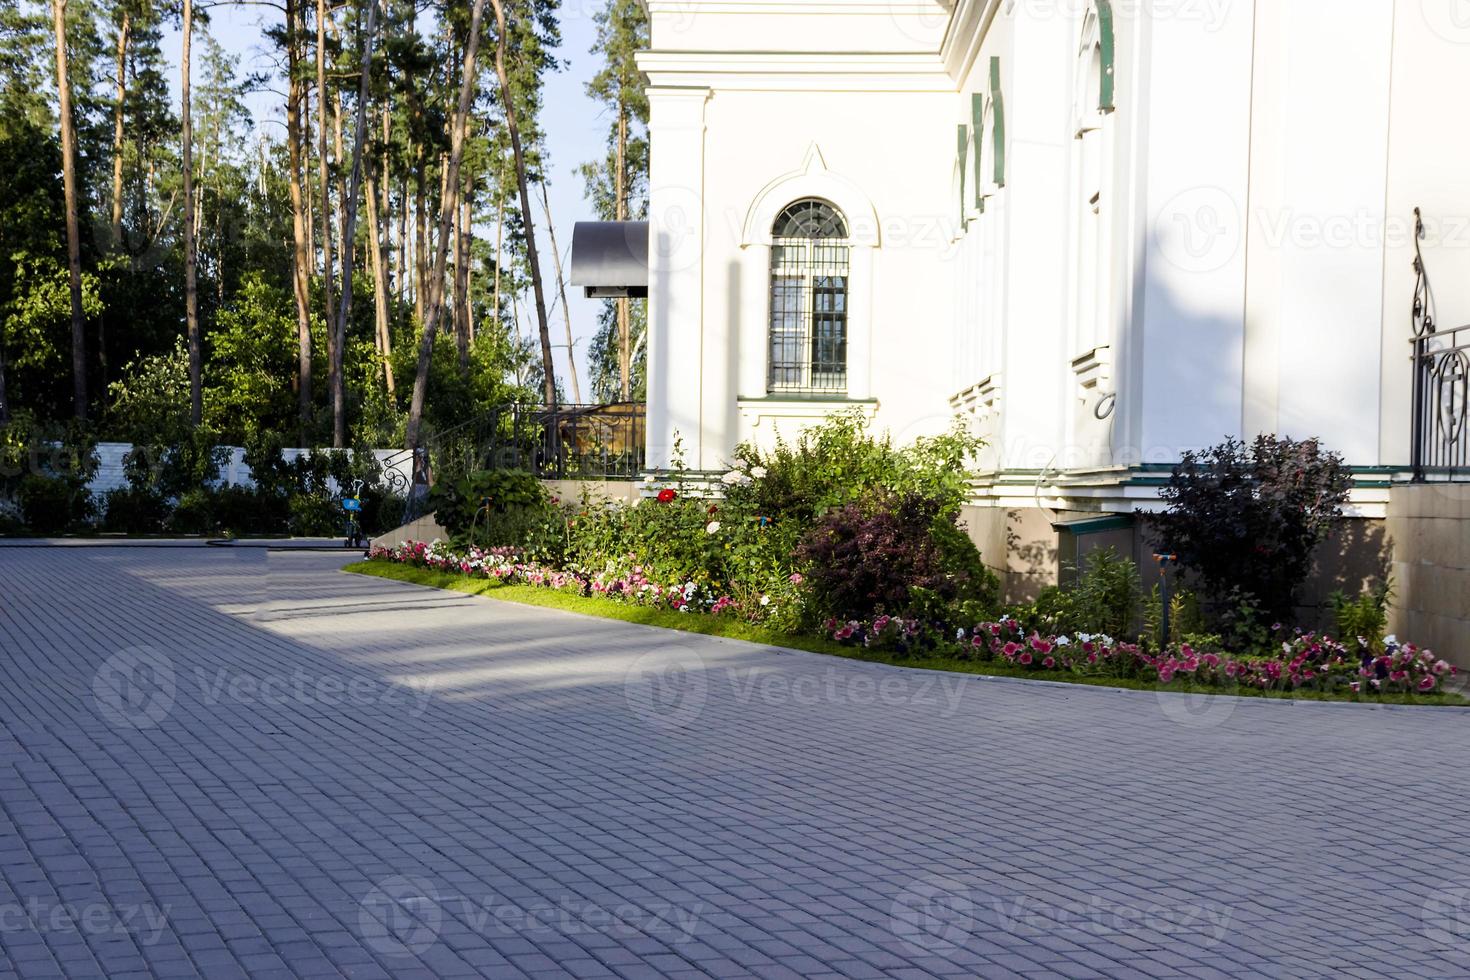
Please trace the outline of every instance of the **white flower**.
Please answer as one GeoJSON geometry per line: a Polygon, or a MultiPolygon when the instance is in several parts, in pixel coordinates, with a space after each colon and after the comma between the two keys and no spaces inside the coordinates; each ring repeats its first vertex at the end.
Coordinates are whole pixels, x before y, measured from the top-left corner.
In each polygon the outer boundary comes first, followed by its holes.
{"type": "Polygon", "coordinates": [[[744,475],[737,470],[731,470],[721,477],[722,482],[730,486],[740,485],[746,479],[744,475]]]}
{"type": "Polygon", "coordinates": [[[760,606],[766,606],[770,604],[770,599],[768,595],[762,595],[760,601],[760,606]]]}
{"type": "Polygon", "coordinates": [[[721,523],[718,521],[712,521],[707,525],[706,530],[707,534],[713,535],[721,529],[721,523]]]}
{"type": "Polygon", "coordinates": [[[750,476],[755,479],[762,479],[766,477],[768,471],[762,466],[754,466],[750,472],[750,476]]]}
{"type": "Polygon", "coordinates": [[[1070,645],[1070,640],[1065,636],[1058,636],[1055,642],[1057,647],[1064,647],[1070,645]]]}
{"type": "Polygon", "coordinates": [[[643,482],[646,485],[652,485],[655,481],[653,474],[649,474],[644,477],[643,482]]]}
{"type": "Polygon", "coordinates": [[[1386,635],[1384,642],[1386,647],[1397,647],[1399,644],[1395,634],[1386,635]]]}

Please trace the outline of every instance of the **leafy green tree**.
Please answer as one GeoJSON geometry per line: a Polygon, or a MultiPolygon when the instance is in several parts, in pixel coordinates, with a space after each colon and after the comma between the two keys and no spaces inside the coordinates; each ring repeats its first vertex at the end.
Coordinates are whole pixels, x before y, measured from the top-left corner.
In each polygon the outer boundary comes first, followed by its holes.
{"type": "Polygon", "coordinates": [[[231,303],[219,311],[209,336],[208,385],[205,391],[205,422],[227,441],[241,446],[259,431],[290,431],[296,407],[295,394],[279,380],[290,375],[296,363],[296,326],[292,295],[286,288],[268,283],[258,275],[248,272],[240,290],[231,303]]]}

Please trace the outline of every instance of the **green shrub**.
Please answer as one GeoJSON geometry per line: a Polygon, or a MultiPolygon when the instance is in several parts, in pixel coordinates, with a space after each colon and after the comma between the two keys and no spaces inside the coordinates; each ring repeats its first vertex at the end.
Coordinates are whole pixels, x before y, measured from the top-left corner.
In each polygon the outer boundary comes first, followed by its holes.
{"type": "Polygon", "coordinates": [[[1338,521],[1352,481],[1339,455],[1325,451],[1316,440],[1298,441],[1264,434],[1248,445],[1233,439],[1200,452],[1186,452],[1160,494],[1169,509],[1153,518],[1163,549],[1178,554],[1182,566],[1201,581],[1217,613],[1231,620],[1235,632],[1245,628],[1250,618],[1286,620],[1294,608],[1296,593],[1309,572],[1314,551],[1338,521]],[[1253,601],[1258,610],[1247,617],[1239,606],[1253,601]]]}
{"type": "Polygon", "coordinates": [[[228,458],[228,448],[217,445],[216,434],[202,427],[193,430],[187,437],[171,445],[137,444],[123,460],[124,472],[130,486],[135,490],[152,489],[170,500],[176,500],[188,492],[213,485],[220,479],[220,469],[228,458]]]}
{"type": "Polygon", "coordinates": [[[740,470],[765,474],[759,479],[726,488],[728,500],[778,524],[795,521],[804,528],[827,512],[881,489],[901,495],[916,494],[937,502],[941,513],[957,512],[969,490],[968,462],[983,444],[959,422],[947,435],[918,439],[913,446],[896,450],[889,439],[873,437],[862,409],[854,409],[833,415],[820,424],[804,431],[793,444],[778,437],[775,447],[767,452],[748,442],[736,448],[734,455],[740,470]]]}
{"type": "Polygon", "coordinates": [[[1142,591],[1136,564],[1111,548],[1090,551],[1078,565],[1076,582],[1068,588],[1050,587],[1042,592],[1035,605],[1039,628],[1044,632],[1058,634],[1099,633],[1122,639],[1134,635],[1142,598],[1142,591]]]}
{"type": "Polygon", "coordinates": [[[813,619],[859,620],[878,613],[948,624],[956,604],[993,602],[998,589],[993,575],[981,564],[978,552],[944,511],[944,502],[915,490],[905,493],[877,490],[856,502],[826,514],[803,538],[796,553],[810,592],[809,612],[813,619]]]}
{"type": "Polygon", "coordinates": [[[430,492],[428,506],[434,513],[437,522],[457,540],[481,546],[524,543],[517,540],[496,540],[539,518],[539,514],[548,504],[548,497],[541,483],[530,473],[514,470],[480,470],[458,479],[441,481],[430,492]]]}
{"type": "Polygon", "coordinates": [[[288,533],[289,511],[285,499],[278,496],[263,494],[256,488],[233,485],[218,488],[213,495],[214,531],[234,535],[275,535],[288,533]]]}
{"type": "Polygon", "coordinates": [[[1340,590],[1334,592],[1329,598],[1336,625],[1338,640],[1349,644],[1357,637],[1375,656],[1383,653],[1387,627],[1387,609],[1393,594],[1392,580],[1385,580],[1366,589],[1357,596],[1350,599],[1340,590]]]}
{"type": "Polygon", "coordinates": [[[10,423],[0,426],[0,500],[8,500],[7,513],[18,517],[30,531],[46,534],[83,530],[95,518],[96,502],[87,488],[97,469],[96,440],[90,427],[85,422],[41,423],[28,413],[16,412],[10,423]]]}
{"type": "MultiPolygon", "coordinates": [[[[1220,638],[1208,633],[1197,595],[1188,589],[1180,589],[1171,594],[1169,605],[1169,645],[1184,642],[1201,649],[1219,649],[1220,638]]],[[[1163,606],[1160,586],[1156,584],[1144,604],[1143,638],[1149,650],[1163,650],[1166,646],[1163,630],[1163,606]]]]}
{"type": "Polygon", "coordinates": [[[153,534],[161,532],[169,515],[169,504],[162,494],[150,488],[125,487],[108,491],[104,496],[103,527],[107,532],[131,534],[153,534]]]}
{"type": "Polygon", "coordinates": [[[94,505],[91,494],[75,480],[67,477],[32,473],[21,477],[17,499],[25,524],[31,531],[41,534],[56,534],[80,530],[94,514],[94,505]]]}
{"type": "Polygon", "coordinates": [[[169,529],[174,533],[190,535],[209,534],[216,530],[214,510],[214,493],[208,488],[200,487],[186,491],[180,496],[168,521],[169,529]]]}

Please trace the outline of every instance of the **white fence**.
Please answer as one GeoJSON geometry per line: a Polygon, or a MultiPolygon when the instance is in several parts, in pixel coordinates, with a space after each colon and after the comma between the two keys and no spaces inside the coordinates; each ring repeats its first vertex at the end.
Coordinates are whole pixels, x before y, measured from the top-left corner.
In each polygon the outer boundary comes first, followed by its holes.
{"type": "MultiPolygon", "coordinates": [[[[95,447],[99,458],[98,469],[88,488],[92,493],[100,493],[128,486],[124,470],[124,459],[134,446],[130,443],[118,442],[101,442],[95,447]]],[[[388,482],[390,470],[402,477],[391,482],[405,488],[411,485],[412,459],[401,450],[378,449],[372,451],[384,470],[384,481],[388,482]]],[[[230,455],[220,470],[220,484],[225,485],[253,486],[253,481],[249,467],[244,461],[245,450],[241,447],[229,447],[230,455]]],[[[288,462],[315,451],[310,449],[288,448],[282,451],[283,458],[288,462]]],[[[334,494],[338,490],[333,480],[329,483],[334,494]]]]}

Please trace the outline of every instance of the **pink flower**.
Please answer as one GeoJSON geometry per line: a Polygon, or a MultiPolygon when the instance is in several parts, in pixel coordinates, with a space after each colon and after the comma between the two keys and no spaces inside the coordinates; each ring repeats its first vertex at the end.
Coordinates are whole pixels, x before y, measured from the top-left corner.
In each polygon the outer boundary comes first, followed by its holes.
{"type": "Polygon", "coordinates": [[[1166,667],[1159,670],[1159,679],[1161,683],[1168,684],[1172,682],[1174,674],[1172,670],[1166,667]]]}
{"type": "Polygon", "coordinates": [[[1202,660],[1204,664],[1213,669],[1219,665],[1220,659],[1218,655],[1211,653],[1203,654],[1202,660]]]}
{"type": "Polygon", "coordinates": [[[1421,693],[1426,693],[1434,689],[1437,682],[1434,674],[1426,674],[1420,680],[1418,684],[1418,691],[1421,693]]]}
{"type": "Polygon", "coordinates": [[[1354,682],[1349,683],[1349,689],[1354,693],[1358,693],[1361,687],[1360,682],[1354,682]]]}
{"type": "Polygon", "coordinates": [[[1017,659],[1020,664],[1025,665],[1030,665],[1033,659],[1031,653],[1027,652],[1022,652],[1017,659]]]}
{"type": "Polygon", "coordinates": [[[1021,649],[1020,645],[1012,641],[1006,643],[1003,649],[1003,655],[1008,658],[1014,658],[1021,649]]]}
{"type": "Polygon", "coordinates": [[[1043,667],[1050,669],[1054,668],[1056,664],[1055,658],[1048,656],[1043,661],[1043,667]]]}
{"type": "Polygon", "coordinates": [[[789,577],[789,582],[794,585],[799,585],[805,578],[799,573],[792,573],[789,577]]]}

